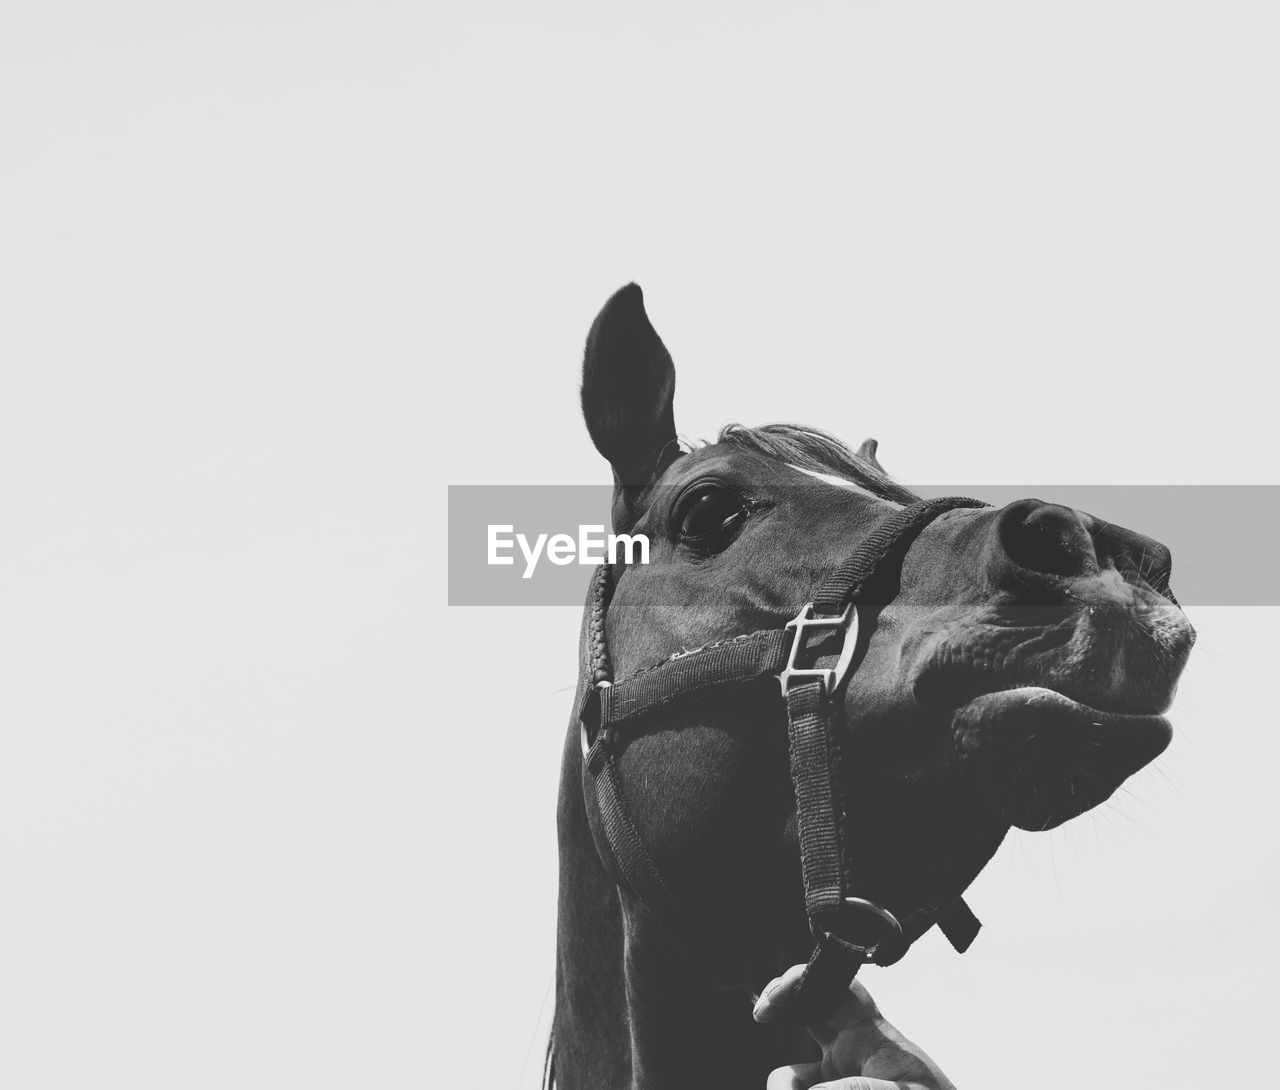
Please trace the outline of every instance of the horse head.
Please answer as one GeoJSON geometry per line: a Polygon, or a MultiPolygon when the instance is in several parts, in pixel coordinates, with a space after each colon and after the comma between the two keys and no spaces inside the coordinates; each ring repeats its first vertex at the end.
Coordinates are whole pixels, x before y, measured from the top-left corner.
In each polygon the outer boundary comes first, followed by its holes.
{"type": "MultiPolygon", "coordinates": [[[[1195,635],[1168,590],[1170,552],[1149,538],[1063,506],[1027,499],[1002,507],[948,509],[919,530],[897,564],[892,596],[862,614],[858,664],[834,695],[842,707],[842,818],[861,894],[900,917],[958,898],[1012,827],[1048,830],[1100,803],[1169,744],[1167,710],[1195,635]]],[[[612,466],[614,531],[648,536],[649,562],[616,568],[604,627],[615,676],[630,678],[689,652],[758,630],[780,629],[813,597],[813,588],[890,517],[918,499],[882,470],[871,440],[856,453],[820,431],[796,426],[726,427],[715,442],[687,451],[677,443],[673,412],[675,373],[670,356],[646,316],[639,288],[631,284],[609,299],[587,337],[581,403],[592,440],[612,466]]],[[[742,686],[672,705],[627,734],[616,769],[637,833],[698,939],[696,954],[670,949],[599,846],[601,817],[584,789],[580,752],[567,746],[562,804],[561,987],[558,995],[557,1052],[591,1048],[560,1013],[584,1002],[568,979],[581,969],[571,947],[617,928],[618,1017],[630,1021],[629,1034],[612,1045],[640,1086],[639,1069],[655,1072],[653,1085],[679,1085],[671,1050],[636,1040],[667,1022],[644,997],[645,958],[677,984],[673,1010],[694,992],[708,1010],[727,981],[761,981],[804,954],[808,944],[782,701],[774,684],[742,686]],[[608,910],[582,905],[587,834],[593,834],[608,910]]],[[[751,1078],[759,1076],[746,1022],[727,1012],[723,1022],[751,1078]]],[[[593,985],[603,1014],[611,985],[596,972],[593,985]]]]}

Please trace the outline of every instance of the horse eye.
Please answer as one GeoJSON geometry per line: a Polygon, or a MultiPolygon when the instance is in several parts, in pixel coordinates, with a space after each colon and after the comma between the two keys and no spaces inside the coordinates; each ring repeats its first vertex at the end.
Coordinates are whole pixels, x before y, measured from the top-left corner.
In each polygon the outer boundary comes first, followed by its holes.
{"type": "Polygon", "coordinates": [[[679,538],[689,543],[705,546],[715,542],[718,538],[727,537],[746,515],[746,510],[739,496],[721,487],[708,487],[694,492],[681,507],[676,523],[679,528],[679,538]]]}

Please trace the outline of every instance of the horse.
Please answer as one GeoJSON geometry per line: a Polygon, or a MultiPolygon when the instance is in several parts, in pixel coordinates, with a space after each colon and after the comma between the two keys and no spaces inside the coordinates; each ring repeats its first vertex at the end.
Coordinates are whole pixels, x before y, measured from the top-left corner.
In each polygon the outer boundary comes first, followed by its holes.
{"type": "MultiPolygon", "coordinates": [[[[613,471],[613,531],[649,537],[649,563],[614,563],[598,572],[583,615],[578,692],[563,754],[557,813],[559,869],[555,1003],[546,1079],[561,1090],[763,1087],[771,1069],[816,1055],[798,1018],[760,1025],[750,1017],[754,992],[783,967],[806,959],[815,934],[873,961],[895,937],[894,961],[927,926],[957,921],[961,948],[972,938],[960,897],[1011,829],[1048,830],[1099,804],[1169,745],[1168,709],[1195,635],[1168,586],[1171,553],[1156,541],[1083,512],[1030,498],[997,508],[966,500],[926,503],[883,470],[874,439],[855,451],[822,431],[797,425],[728,426],[708,445],[681,444],[674,423],[675,364],[647,316],[640,287],[631,283],[610,297],[589,329],[584,356],[580,402],[590,437],[613,471]],[[814,923],[815,876],[835,857],[831,880],[878,930],[875,940],[842,941],[814,923]],[[795,660],[823,582],[851,566],[875,570],[878,590],[859,601],[847,585],[802,663],[795,660]],[[794,692],[807,690],[820,704],[830,739],[818,763],[799,773],[794,692]],[[627,722],[604,729],[601,706],[617,719],[626,700],[640,703],[627,722]],[[738,667],[767,643],[770,666],[738,667]],[[806,799],[818,798],[822,820],[806,815],[806,799]],[[817,795],[800,779],[816,774],[817,795]]],[[[846,989],[852,965],[830,978],[846,989]]]]}

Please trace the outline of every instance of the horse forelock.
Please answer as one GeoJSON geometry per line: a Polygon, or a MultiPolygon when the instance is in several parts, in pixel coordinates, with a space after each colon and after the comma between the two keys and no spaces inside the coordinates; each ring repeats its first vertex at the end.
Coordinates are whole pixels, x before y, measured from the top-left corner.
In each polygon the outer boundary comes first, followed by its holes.
{"type": "Polygon", "coordinates": [[[730,423],[720,431],[716,443],[761,454],[815,475],[836,477],[850,482],[878,497],[898,503],[911,503],[920,497],[897,482],[871,461],[863,457],[837,438],[817,428],[785,423],[774,423],[755,427],[730,423]]]}

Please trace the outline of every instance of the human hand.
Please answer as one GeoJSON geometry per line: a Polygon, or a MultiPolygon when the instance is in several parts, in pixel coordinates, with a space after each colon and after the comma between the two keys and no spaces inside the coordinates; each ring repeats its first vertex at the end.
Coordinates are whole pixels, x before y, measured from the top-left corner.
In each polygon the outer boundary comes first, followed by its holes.
{"type": "MultiPolygon", "coordinates": [[[[766,1090],[955,1090],[954,1086],[925,1052],[908,1039],[883,1017],[866,988],[855,980],[851,985],[848,997],[823,1024],[806,1027],[823,1051],[822,1061],[779,1068],[770,1074],[766,1090]]],[[[757,1022],[767,1022],[782,1014],[805,968],[797,964],[770,983],[764,990],[753,1012],[757,1022]]]]}

